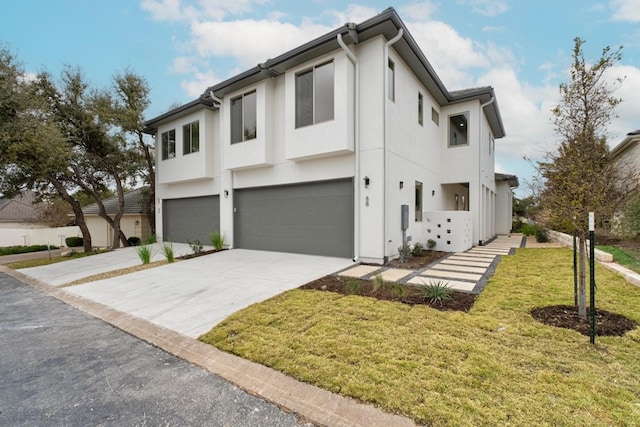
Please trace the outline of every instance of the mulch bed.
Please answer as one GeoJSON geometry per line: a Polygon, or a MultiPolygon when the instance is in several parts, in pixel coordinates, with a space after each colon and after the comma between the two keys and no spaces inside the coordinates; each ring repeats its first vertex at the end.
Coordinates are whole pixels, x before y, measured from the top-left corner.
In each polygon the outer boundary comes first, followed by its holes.
{"type": "Polygon", "coordinates": [[[205,250],[201,251],[197,254],[194,253],[188,254],[174,258],[177,260],[180,259],[180,260],[191,259],[200,256],[211,254],[222,251],[226,250],[228,249],[221,249],[219,250],[214,249],[210,250],[205,250]]]}
{"type": "MultiPolygon", "coordinates": [[[[583,320],[578,315],[578,308],[575,306],[563,305],[534,308],[531,312],[532,316],[537,320],[548,325],[574,330],[584,335],[590,335],[589,307],[587,307],[587,319],[583,320]]],[[[635,329],[637,326],[636,322],[621,315],[596,308],[595,323],[595,332],[597,336],[622,336],[628,331],[635,329]]]]}
{"type": "Polygon", "coordinates": [[[451,254],[450,252],[446,252],[429,250],[423,250],[420,255],[416,256],[414,255],[403,263],[400,263],[399,259],[395,259],[388,262],[386,265],[393,268],[418,269],[424,268],[433,263],[451,254]]]}
{"type": "Polygon", "coordinates": [[[471,308],[476,299],[476,295],[462,292],[453,291],[448,299],[440,302],[431,300],[424,297],[423,287],[410,284],[404,284],[386,283],[375,290],[373,281],[329,275],[310,282],[300,287],[300,289],[307,289],[339,293],[345,295],[354,295],[372,297],[381,300],[400,302],[411,305],[426,305],[439,310],[461,311],[468,312],[471,308]]]}

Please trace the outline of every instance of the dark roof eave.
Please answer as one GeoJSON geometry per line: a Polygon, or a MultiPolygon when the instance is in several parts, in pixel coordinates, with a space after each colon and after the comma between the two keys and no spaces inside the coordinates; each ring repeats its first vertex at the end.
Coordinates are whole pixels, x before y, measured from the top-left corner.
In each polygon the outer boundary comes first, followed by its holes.
{"type": "Polygon", "coordinates": [[[200,98],[169,111],[148,121],[145,122],[145,127],[143,130],[144,133],[152,135],[156,133],[158,127],[164,123],[199,110],[203,108],[213,108],[215,103],[210,99],[206,99],[200,98]]]}
{"type": "Polygon", "coordinates": [[[517,176],[515,175],[506,174],[500,173],[495,173],[495,180],[498,181],[507,182],[511,188],[518,188],[519,186],[519,180],[517,176]]]}

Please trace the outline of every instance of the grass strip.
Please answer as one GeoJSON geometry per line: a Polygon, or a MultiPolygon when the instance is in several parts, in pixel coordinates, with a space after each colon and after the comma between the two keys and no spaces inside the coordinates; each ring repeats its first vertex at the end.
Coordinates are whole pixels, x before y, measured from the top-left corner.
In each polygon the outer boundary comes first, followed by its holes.
{"type": "MultiPolygon", "coordinates": [[[[518,249],[514,256],[503,257],[495,273],[469,313],[439,311],[423,306],[413,306],[352,295],[348,296],[309,290],[292,290],[234,314],[200,338],[204,342],[283,372],[298,379],[340,394],[376,405],[386,411],[410,417],[418,424],[470,426],[519,425],[640,425],[640,331],[636,329],[621,337],[597,337],[596,346],[589,345],[588,338],[576,332],[547,326],[535,321],[530,314],[532,307],[573,303],[572,254],[568,249],[518,249]]],[[[640,290],[598,265],[596,271],[598,284],[597,307],[627,316],[640,323],[640,290]]]]}
{"type": "Polygon", "coordinates": [[[615,246],[603,245],[596,245],[597,248],[613,255],[615,262],[632,270],[636,272],[636,273],[640,273],[640,260],[636,257],[622,249],[615,246]]]}

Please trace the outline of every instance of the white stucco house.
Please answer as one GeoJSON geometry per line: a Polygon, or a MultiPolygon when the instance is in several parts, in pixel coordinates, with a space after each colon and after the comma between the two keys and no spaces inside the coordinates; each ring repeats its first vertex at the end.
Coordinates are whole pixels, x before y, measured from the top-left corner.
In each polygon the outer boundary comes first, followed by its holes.
{"type": "Polygon", "coordinates": [[[640,174],[640,129],[635,131],[629,132],[623,140],[611,150],[612,159],[620,169],[622,173],[628,174],[629,173],[635,173],[640,174]]]}
{"type": "Polygon", "coordinates": [[[156,214],[158,238],[175,241],[199,240],[207,244],[213,231],[220,231],[230,247],[350,257],[363,262],[382,263],[397,256],[403,240],[401,205],[408,205],[409,219],[405,235],[410,244],[434,239],[440,251],[459,251],[478,245],[511,228],[511,188],[518,185],[516,176],[495,174],[495,140],[506,136],[493,87],[448,91],[393,8],[359,24],[350,23],[203,91],[202,97],[147,122],[146,132],[155,136],[157,151],[156,214]]]}

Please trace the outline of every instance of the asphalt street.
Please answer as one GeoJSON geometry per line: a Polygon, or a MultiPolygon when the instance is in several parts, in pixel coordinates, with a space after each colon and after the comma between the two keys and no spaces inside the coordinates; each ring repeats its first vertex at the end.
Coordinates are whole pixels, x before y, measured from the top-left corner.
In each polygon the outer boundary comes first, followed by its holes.
{"type": "Polygon", "coordinates": [[[270,403],[248,394],[224,380],[121,331],[5,274],[0,273],[0,425],[87,426],[93,425],[168,426],[290,426],[307,425],[294,414],[286,413],[270,403]]]}

